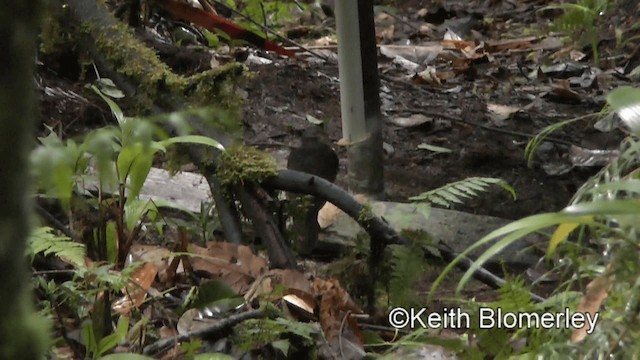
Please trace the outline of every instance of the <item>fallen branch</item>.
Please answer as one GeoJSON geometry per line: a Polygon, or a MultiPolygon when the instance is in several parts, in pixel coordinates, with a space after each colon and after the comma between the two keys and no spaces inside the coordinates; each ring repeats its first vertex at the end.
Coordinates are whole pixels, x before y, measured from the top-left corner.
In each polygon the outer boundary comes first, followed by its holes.
{"type": "Polygon", "coordinates": [[[246,320],[264,317],[265,315],[263,309],[256,309],[233,315],[215,322],[208,326],[170,338],[165,338],[143,348],[143,355],[154,355],[169,347],[174,346],[176,343],[190,340],[196,338],[201,338],[206,336],[210,338],[215,336],[246,320]]]}
{"type": "MultiPolygon", "coordinates": [[[[267,188],[314,195],[330,202],[358,222],[371,238],[371,246],[370,269],[374,280],[382,260],[382,253],[387,245],[394,244],[409,244],[406,240],[400,237],[394,229],[382,218],[377,217],[367,211],[365,207],[352,197],[347,191],[328,181],[315,176],[291,170],[281,170],[277,176],[264,180],[263,185],[267,188]]],[[[499,288],[507,281],[495,275],[485,268],[481,267],[473,273],[474,278],[494,288],[499,288]]],[[[447,246],[441,243],[436,245],[446,261],[453,261],[458,255],[447,246]]],[[[469,269],[474,260],[465,256],[455,264],[460,269],[464,271],[469,269]]],[[[531,292],[530,297],[535,301],[542,302],[543,298],[531,292]]],[[[372,295],[368,294],[370,302],[372,295]]]]}

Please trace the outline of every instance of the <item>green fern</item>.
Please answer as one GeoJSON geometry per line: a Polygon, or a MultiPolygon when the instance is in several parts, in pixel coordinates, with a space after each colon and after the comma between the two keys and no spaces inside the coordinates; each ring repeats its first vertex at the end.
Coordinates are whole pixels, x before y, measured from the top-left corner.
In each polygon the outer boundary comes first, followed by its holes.
{"type": "Polygon", "coordinates": [[[439,188],[422,193],[418,196],[410,197],[409,200],[419,202],[428,202],[432,204],[440,205],[448,208],[453,204],[462,204],[463,200],[478,196],[478,192],[486,192],[489,185],[498,185],[512,195],[515,200],[516,196],[515,190],[501,179],[484,177],[471,177],[463,180],[447,184],[439,188]]]}
{"type": "Polygon", "coordinates": [[[420,304],[415,289],[415,284],[423,278],[425,273],[428,269],[425,260],[426,252],[438,258],[440,255],[434,246],[432,238],[425,231],[410,231],[406,230],[402,232],[402,237],[409,241],[411,245],[391,245],[390,248],[389,292],[389,297],[393,306],[401,306],[405,307],[416,306],[420,304]]]}
{"type": "Polygon", "coordinates": [[[391,253],[391,265],[392,269],[389,287],[389,296],[393,305],[398,306],[408,307],[417,305],[419,300],[415,291],[414,286],[422,277],[425,271],[424,252],[422,249],[400,245],[390,245],[391,253]]]}
{"type": "Polygon", "coordinates": [[[41,227],[34,230],[29,239],[27,252],[33,255],[42,253],[46,256],[51,254],[64,259],[77,267],[83,267],[86,254],[86,250],[83,244],[78,243],[65,236],[60,236],[53,233],[53,229],[49,227],[41,227]]]}
{"type": "Polygon", "coordinates": [[[530,290],[525,285],[523,278],[509,278],[505,283],[505,284],[498,289],[499,297],[500,301],[496,305],[504,311],[511,311],[515,312],[522,311],[530,311],[534,309],[534,304],[531,299],[530,290]]]}

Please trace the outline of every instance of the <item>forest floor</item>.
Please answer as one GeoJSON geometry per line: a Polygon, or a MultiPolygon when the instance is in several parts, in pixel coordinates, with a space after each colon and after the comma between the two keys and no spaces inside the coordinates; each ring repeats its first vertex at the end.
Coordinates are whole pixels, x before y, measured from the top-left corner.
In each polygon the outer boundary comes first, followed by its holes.
{"type": "MultiPolygon", "coordinates": [[[[439,1],[399,1],[388,7],[376,7],[376,29],[380,55],[378,59],[381,78],[381,106],[385,147],[384,172],[386,201],[406,202],[413,196],[468,177],[499,177],[516,190],[517,198],[497,186],[451,208],[471,213],[516,219],[543,212],[557,211],[566,206],[577,189],[614,154],[624,133],[619,126],[606,126],[597,114],[605,107],[605,95],[613,89],[631,82],[627,75],[640,62],[636,42],[617,42],[612,24],[617,24],[627,39],[634,37],[634,18],[629,16],[637,5],[634,1],[624,2],[599,23],[599,63],[596,67],[589,45],[567,42],[547,25],[561,13],[543,9],[547,1],[439,1]],[[530,162],[525,157],[525,148],[530,140],[547,126],[575,118],[581,119],[557,130],[538,149],[530,162]],[[422,150],[419,145],[434,146],[443,151],[422,150]]],[[[314,53],[302,51],[293,60],[251,49],[241,50],[253,75],[239,92],[245,95],[243,118],[245,143],[273,152],[283,165],[290,148],[297,145],[302,129],[313,125],[310,121],[322,121],[340,157],[340,170],[337,183],[348,188],[346,176],[346,148],[336,145],[341,138],[340,103],[334,20],[323,16],[318,7],[313,14],[297,14],[283,31],[314,53]]],[[[68,137],[84,133],[90,129],[113,123],[110,112],[102,100],[85,87],[80,67],[74,58],[44,58],[38,73],[41,89],[45,87],[41,110],[44,123],[68,137]]],[[[223,62],[234,57],[233,53],[213,55],[216,61],[223,62]]],[[[184,73],[194,73],[195,67],[183,68],[184,73]]]]}
{"type": "MultiPolygon", "coordinates": [[[[547,126],[563,121],[599,112],[604,108],[606,92],[625,83],[618,75],[630,57],[614,57],[612,34],[601,32],[601,69],[594,66],[588,47],[572,49],[538,25],[545,20],[541,1],[496,2],[482,1],[445,1],[441,7],[426,1],[397,1],[395,18],[381,11],[376,18],[381,51],[387,55],[379,56],[384,140],[389,151],[385,151],[384,174],[387,200],[405,202],[408,198],[449,183],[476,176],[501,178],[516,190],[517,200],[497,187],[453,209],[516,220],[537,213],[561,210],[567,204],[578,187],[603,164],[588,165],[571,154],[580,153],[590,159],[594,151],[617,149],[623,134],[620,130],[600,131],[593,128],[598,118],[589,116],[552,134],[555,141],[542,143],[530,166],[523,152],[529,140],[547,126]],[[448,27],[465,39],[479,39],[465,46],[477,46],[470,54],[458,49],[440,47],[440,40],[448,27]],[[417,148],[422,143],[450,149],[448,153],[437,153],[417,148]],[[429,23],[419,16],[421,8],[437,14],[429,23]],[[420,78],[416,74],[425,70],[438,80],[420,78]],[[572,60],[572,56],[584,56],[580,61],[572,60]]],[[[258,76],[249,84],[245,110],[246,142],[267,148],[285,150],[295,144],[300,129],[310,126],[307,116],[323,120],[334,143],[341,138],[339,85],[337,64],[310,56],[300,60],[279,60],[267,65],[250,65],[258,76]]],[[[346,186],[346,149],[336,146],[342,161],[339,183],[346,186]]],[[[317,46],[322,54],[335,53],[335,43],[324,38],[317,41],[328,46],[317,46]]],[[[622,17],[623,9],[608,21],[622,17]]]]}
{"type": "MultiPolygon", "coordinates": [[[[592,49],[581,42],[566,42],[563,35],[546,27],[560,12],[542,9],[550,2],[530,0],[506,1],[429,1],[397,1],[390,7],[377,7],[376,26],[379,47],[380,93],[383,123],[385,195],[387,201],[408,202],[410,197],[470,177],[500,178],[515,189],[516,199],[498,186],[452,208],[470,213],[517,219],[538,213],[557,211],[567,206],[576,190],[615,155],[625,131],[612,117],[598,116],[606,104],[606,94],[620,86],[633,84],[632,70],[640,64],[637,18],[625,14],[638,14],[637,1],[621,1],[616,8],[598,21],[598,62],[593,57],[592,49]],[[525,156],[525,147],[533,137],[547,127],[571,119],[579,119],[554,132],[540,144],[530,162],[525,156]]],[[[237,93],[245,95],[242,116],[245,143],[273,152],[282,163],[288,152],[297,143],[303,129],[321,120],[340,158],[340,172],[336,183],[348,188],[346,176],[346,149],[338,144],[342,136],[339,87],[334,24],[317,9],[315,14],[297,14],[281,32],[312,50],[313,54],[300,50],[296,58],[288,59],[254,49],[242,50],[247,67],[253,74],[237,93]]],[[[41,93],[41,116],[45,125],[69,138],[98,127],[114,124],[110,111],[103,101],[84,86],[90,77],[83,73],[76,54],[70,52],[68,57],[40,58],[37,79],[41,93]]],[[[464,294],[480,300],[496,296],[487,286],[476,284],[464,294]]],[[[214,57],[219,63],[234,58],[233,52],[214,57]]],[[[443,297],[453,296],[453,284],[445,284],[443,297]]],[[[426,289],[433,274],[428,274],[420,289],[426,289]]],[[[47,133],[46,127],[39,127],[38,134],[47,133]]],[[[578,30],[571,39],[579,39],[582,35],[578,30]]]]}

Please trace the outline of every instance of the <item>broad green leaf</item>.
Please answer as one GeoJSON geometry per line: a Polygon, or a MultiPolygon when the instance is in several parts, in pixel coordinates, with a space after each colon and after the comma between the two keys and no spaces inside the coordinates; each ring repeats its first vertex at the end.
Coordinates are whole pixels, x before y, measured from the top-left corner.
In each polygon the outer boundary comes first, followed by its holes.
{"type": "Polygon", "coordinates": [[[69,141],[66,146],[60,143],[51,146],[47,145],[38,146],[31,154],[30,159],[32,166],[32,170],[41,189],[45,190],[48,195],[56,197],[60,200],[63,207],[67,208],[71,197],[74,185],[74,175],[78,166],[82,172],[85,162],[77,161],[80,154],[80,150],[74,142],[69,141]]]}
{"type": "Polygon", "coordinates": [[[142,219],[146,213],[151,221],[155,220],[158,210],[155,203],[149,200],[129,199],[126,203],[124,208],[125,214],[125,218],[126,226],[129,232],[133,231],[135,227],[142,219]]]}
{"type": "Polygon", "coordinates": [[[115,221],[108,221],[106,224],[106,234],[107,258],[109,263],[113,264],[117,261],[118,243],[118,238],[117,227],[115,221]]]}
{"type": "Polygon", "coordinates": [[[54,194],[60,201],[63,207],[67,208],[72,195],[74,184],[74,174],[70,164],[61,161],[54,164],[52,171],[49,175],[53,184],[54,194]]]}
{"type": "Polygon", "coordinates": [[[112,129],[105,128],[93,132],[87,136],[83,146],[93,157],[99,180],[102,186],[109,188],[116,183],[117,177],[113,160],[118,146],[115,141],[115,135],[112,129]]]}
{"type": "Polygon", "coordinates": [[[614,90],[607,95],[606,99],[609,104],[620,117],[625,124],[636,134],[640,134],[640,89],[624,86],[614,90]]]}
{"type": "Polygon", "coordinates": [[[173,144],[179,143],[200,144],[214,147],[224,152],[225,148],[216,140],[205,136],[195,135],[186,135],[184,136],[173,137],[159,142],[161,145],[166,147],[173,144]]]}
{"type": "Polygon", "coordinates": [[[93,324],[91,320],[86,320],[82,322],[82,335],[84,343],[87,353],[91,354],[95,354],[97,350],[97,342],[94,333],[93,324]]]}
{"type": "Polygon", "coordinates": [[[119,89],[117,87],[111,79],[105,78],[100,78],[96,80],[96,84],[100,91],[104,94],[112,98],[121,98],[125,97],[124,93],[119,89]]]}
{"type": "Polygon", "coordinates": [[[289,340],[276,340],[271,343],[272,347],[279,350],[285,355],[285,358],[288,354],[291,347],[291,344],[289,340]]]}
{"type": "Polygon", "coordinates": [[[606,97],[608,104],[616,111],[623,109],[630,106],[638,105],[640,102],[640,89],[628,86],[622,86],[610,92],[606,97]]]}
{"type": "Polygon", "coordinates": [[[137,143],[126,147],[120,152],[117,161],[117,166],[119,181],[123,183],[129,182],[129,189],[128,196],[131,198],[137,198],[142,187],[151,168],[155,151],[150,148],[144,148],[143,144],[137,143]]]}
{"type": "Polygon", "coordinates": [[[119,124],[120,124],[124,123],[126,119],[120,107],[112,100],[106,96],[94,85],[92,85],[91,88],[94,92],[100,96],[107,104],[111,110],[115,118],[119,124]]]}
{"type": "Polygon", "coordinates": [[[634,179],[630,179],[628,180],[624,180],[607,183],[597,184],[599,186],[588,189],[586,193],[596,195],[601,195],[612,192],[618,192],[623,191],[627,192],[640,193],[640,180],[634,179]]]}
{"type": "Polygon", "coordinates": [[[103,338],[99,341],[97,354],[95,355],[99,356],[115,348],[126,336],[129,324],[129,318],[125,316],[121,316],[118,321],[115,331],[111,334],[103,338]]]}

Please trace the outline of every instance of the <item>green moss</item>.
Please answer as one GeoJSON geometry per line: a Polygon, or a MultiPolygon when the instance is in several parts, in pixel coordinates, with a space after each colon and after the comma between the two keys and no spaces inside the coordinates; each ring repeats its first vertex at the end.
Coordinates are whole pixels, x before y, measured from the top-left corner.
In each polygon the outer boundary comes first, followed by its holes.
{"type": "Polygon", "coordinates": [[[158,58],[155,52],[136,39],[126,25],[118,23],[94,32],[90,24],[84,24],[83,30],[96,38],[96,48],[108,61],[116,72],[125,76],[138,86],[136,101],[141,110],[150,109],[153,103],[161,106],[166,105],[171,105],[173,99],[187,98],[190,105],[201,106],[214,104],[227,108],[239,108],[240,103],[234,93],[229,90],[229,83],[239,78],[243,73],[243,65],[236,63],[232,63],[188,77],[184,77],[173,73],[169,67],[158,58]]]}
{"type": "Polygon", "coordinates": [[[242,79],[241,75],[245,73],[246,69],[242,64],[234,62],[201,73],[195,74],[187,78],[182,78],[176,85],[178,90],[190,96],[191,102],[195,105],[204,105],[211,104],[212,100],[217,100],[218,104],[226,108],[232,109],[239,108],[241,104],[240,97],[235,95],[235,83],[242,79]]]}
{"type": "Polygon", "coordinates": [[[245,181],[260,182],[270,177],[277,175],[278,171],[278,167],[274,158],[269,154],[251,147],[239,146],[235,146],[230,148],[227,152],[222,153],[219,160],[218,175],[223,185],[232,185],[241,184],[245,181]]]}
{"type": "Polygon", "coordinates": [[[372,219],[374,216],[372,208],[370,204],[363,204],[361,209],[358,215],[358,222],[361,223],[365,223],[372,219]]]}
{"type": "Polygon", "coordinates": [[[49,7],[46,12],[42,23],[41,30],[39,37],[40,44],[39,48],[41,53],[48,54],[53,53],[59,49],[61,45],[68,43],[66,38],[70,32],[60,23],[59,17],[63,15],[55,13],[53,7],[49,7]]]}

